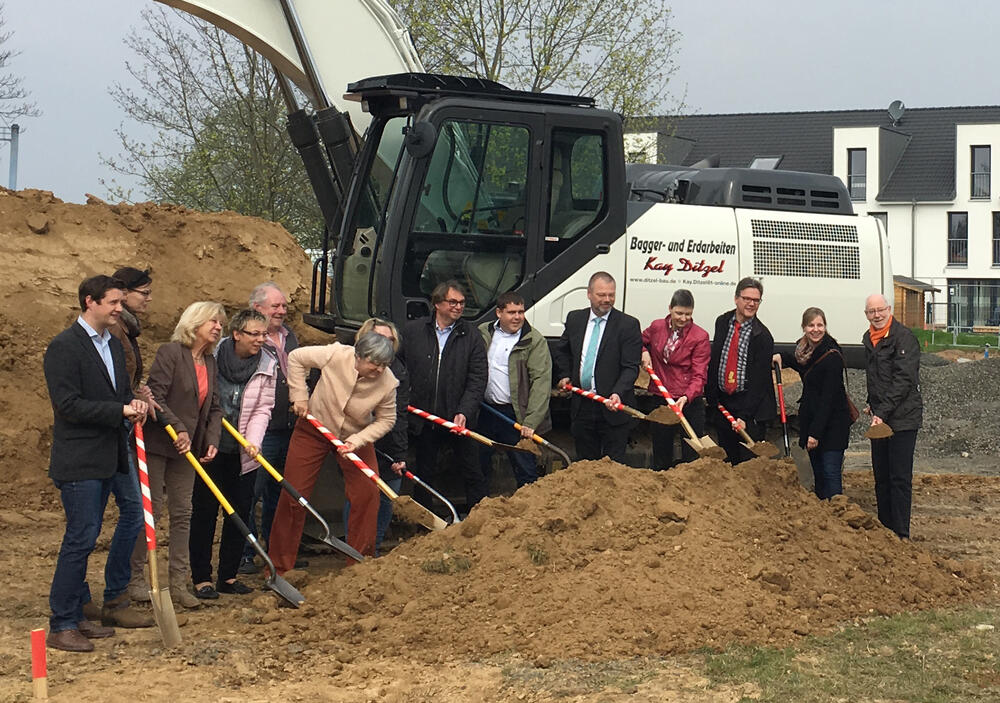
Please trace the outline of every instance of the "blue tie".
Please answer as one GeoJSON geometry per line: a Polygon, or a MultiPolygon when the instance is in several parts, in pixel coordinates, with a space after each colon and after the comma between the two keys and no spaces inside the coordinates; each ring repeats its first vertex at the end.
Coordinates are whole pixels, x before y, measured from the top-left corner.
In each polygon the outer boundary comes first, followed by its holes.
{"type": "Polygon", "coordinates": [[[586,353],[584,357],[581,373],[581,383],[584,389],[588,390],[592,388],[594,371],[597,353],[600,337],[600,325],[605,319],[601,317],[595,317],[593,328],[586,353]]]}

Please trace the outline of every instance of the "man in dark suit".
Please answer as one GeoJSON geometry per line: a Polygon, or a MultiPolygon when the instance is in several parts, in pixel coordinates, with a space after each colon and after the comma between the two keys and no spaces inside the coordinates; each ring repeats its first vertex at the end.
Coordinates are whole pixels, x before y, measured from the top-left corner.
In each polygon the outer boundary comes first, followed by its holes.
{"type": "MultiPolygon", "coordinates": [[[[75,323],[55,337],[45,351],[43,368],[54,413],[53,438],[49,474],[60,493],[67,522],[50,591],[50,629],[47,646],[68,651],[93,651],[91,639],[112,636],[113,629],[84,620],[82,609],[91,598],[86,578],[87,562],[100,532],[103,515],[115,474],[129,472],[128,445],[129,430],[125,421],[144,421],[148,405],[133,397],[122,345],[107,329],[118,321],[125,293],[125,284],[108,276],[95,276],[80,283],[79,300],[82,312],[75,323]]],[[[124,591],[128,580],[121,584],[107,584],[110,589],[124,591]]]]}
{"type": "MultiPolygon", "coordinates": [[[[430,298],[435,311],[431,317],[412,320],[404,327],[398,356],[408,371],[410,383],[409,398],[412,405],[450,421],[462,427],[475,428],[488,377],[486,350],[482,337],[476,328],[463,318],[466,296],[459,281],[451,280],[437,284],[430,298]]],[[[418,470],[426,480],[443,473],[438,459],[441,448],[451,446],[453,460],[463,477],[467,511],[488,494],[488,483],[479,461],[478,448],[473,440],[459,436],[414,415],[409,424],[418,470]]],[[[434,498],[425,489],[415,485],[413,495],[418,502],[430,506],[434,498]]]]}
{"type": "Polygon", "coordinates": [[[717,408],[720,403],[742,424],[750,437],[756,441],[764,440],[768,422],[776,416],[775,392],[771,374],[774,341],[770,332],[757,316],[763,293],[763,285],[759,280],[746,276],[738,282],[734,299],[735,309],[716,318],[706,389],[709,417],[713,418],[718,431],[719,443],[724,449],[730,462],[736,464],[755,456],[741,442],[741,438],[717,408]]]}
{"type": "Polygon", "coordinates": [[[587,293],[590,308],[572,311],[567,316],[563,334],[554,348],[553,359],[559,388],[571,384],[607,397],[606,407],[575,394],[571,398],[571,423],[578,459],[597,459],[607,456],[618,462],[624,462],[627,440],[632,424],[628,415],[612,409],[619,404],[634,405],[634,384],[638,375],[642,346],[640,327],[638,320],[615,309],[616,282],[609,273],[599,272],[592,275],[588,283],[587,293]]]}

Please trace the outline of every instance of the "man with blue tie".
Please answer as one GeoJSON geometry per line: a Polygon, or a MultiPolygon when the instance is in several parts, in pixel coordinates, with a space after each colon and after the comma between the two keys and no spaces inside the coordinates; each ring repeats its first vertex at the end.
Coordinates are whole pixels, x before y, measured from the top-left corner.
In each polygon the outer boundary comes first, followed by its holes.
{"type": "Polygon", "coordinates": [[[552,352],[559,388],[571,384],[608,398],[605,408],[591,400],[573,394],[570,402],[571,426],[578,459],[597,459],[607,456],[618,462],[624,462],[628,435],[632,424],[628,415],[610,409],[620,403],[634,405],[634,384],[638,375],[642,346],[640,326],[638,320],[615,309],[616,282],[609,273],[601,271],[591,275],[586,293],[591,307],[570,312],[567,316],[563,333],[552,352]]]}

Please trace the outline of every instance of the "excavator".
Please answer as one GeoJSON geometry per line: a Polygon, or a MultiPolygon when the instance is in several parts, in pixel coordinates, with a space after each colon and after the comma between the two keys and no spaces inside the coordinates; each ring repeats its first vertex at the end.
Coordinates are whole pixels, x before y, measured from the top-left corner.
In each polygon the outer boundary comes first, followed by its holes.
{"type": "MultiPolygon", "coordinates": [[[[158,0],[203,19],[229,33],[272,62],[288,106],[288,132],[303,161],[325,221],[323,251],[314,264],[308,323],[348,342],[362,321],[374,315],[400,322],[430,314],[429,292],[442,280],[457,279],[467,291],[466,317],[475,322],[491,319],[498,294],[514,289],[525,298],[529,323],[551,339],[560,336],[567,311],[586,306],[586,281],[597,271],[608,271],[618,280],[618,306],[645,324],[666,314],[666,302],[677,287],[692,290],[703,327],[732,306],[736,281],[749,274],[763,280],[770,305],[762,313],[780,349],[790,349],[801,335],[798,314],[806,304],[822,307],[839,338],[859,341],[866,324],[859,311],[867,293],[893,294],[887,236],[875,218],[855,216],[845,185],[834,176],[775,170],[625,164],[622,117],[583,96],[524,92],[484,79],[425,73],[404,24],[385,0],[158,0]],[[297,105],[293,83],[310,104],[297,105]]],[[[860,360],[862,346],[847,344],[848,362],[860,360]]]]}

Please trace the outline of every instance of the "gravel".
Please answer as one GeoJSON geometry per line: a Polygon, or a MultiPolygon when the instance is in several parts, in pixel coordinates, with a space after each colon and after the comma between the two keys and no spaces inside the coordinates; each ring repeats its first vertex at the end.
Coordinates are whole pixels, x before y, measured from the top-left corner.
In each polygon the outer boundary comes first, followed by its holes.
{"type": "MultiPolygon", "coordinates": [[[[925,457],[944,456],[992,456],[1000,459],[1000,423],[996,420],[1000,414],[1000,358],[983,359],[961,363],[950,362],[934,354],[924,354],[921,358],[921,390],[924,402],[923,426],[918,435],[917,454],[925,457]]],[[[857,407],[864,410],[866,389],[865,371],[860,369],[848,369],[849,392],[857,407]]],[[[868,443],[863,436],[867,426],[864,414],[852,428],[850,449],[865,450],[868,443]]],[[[790,411],[795,408],[801,393],[801,383],[785,385],[786,403],[790,411]]]]}

